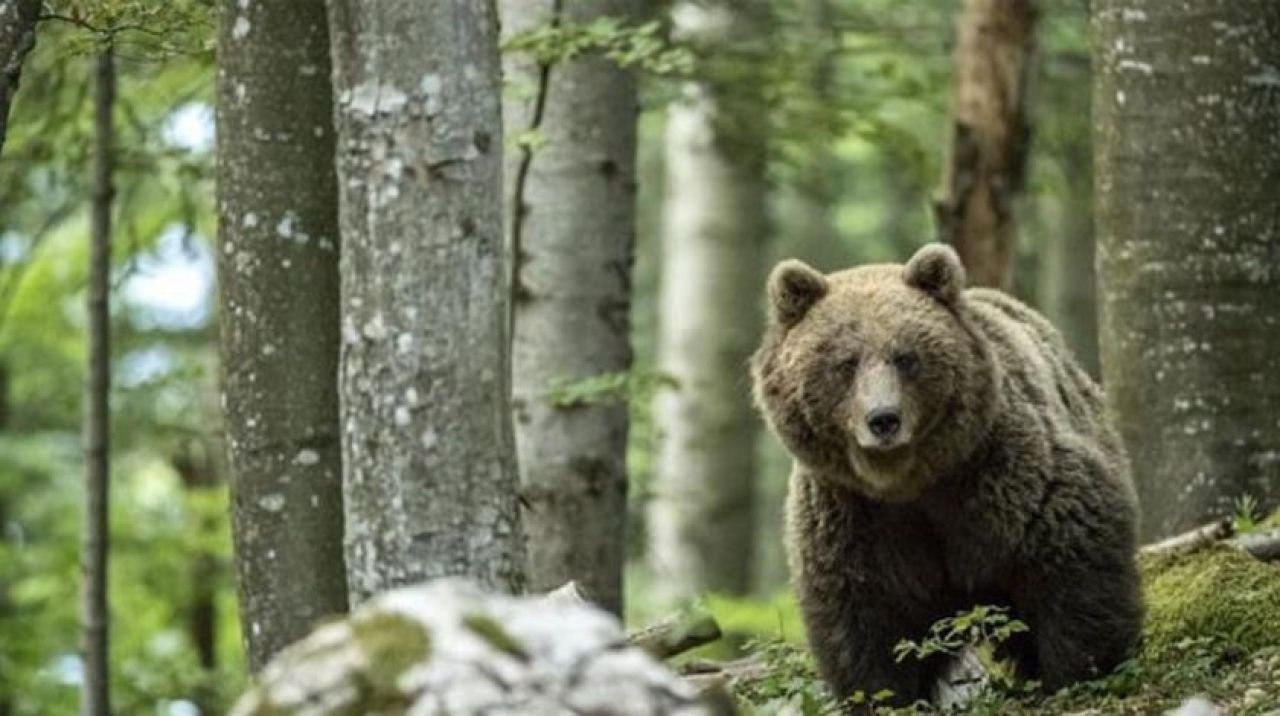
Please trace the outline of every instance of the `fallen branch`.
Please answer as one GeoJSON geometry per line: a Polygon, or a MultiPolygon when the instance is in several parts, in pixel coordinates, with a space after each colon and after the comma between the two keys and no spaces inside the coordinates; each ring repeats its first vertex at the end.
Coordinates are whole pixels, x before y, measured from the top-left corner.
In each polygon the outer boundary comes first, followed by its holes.
{"type": "Polygon", "coordinates": [[[1145,556],[1174,556],[1188,554],[1214,545],[1221,544],[1240,550],[1262,561],[1271,561],[1280,560],[1280,528],[1241,534],[1237,534],[1232,520],[1225,518],[1158,542],[1144,546],[1138,552],[1145,556]]]}
{"type": "Polygon", "coordinates": [[[1232,546],[1245,552],[1262,561],[1280,560],[1280,529],[1272,529],[1267,531],[1246,533],[1235,537],[1226,542],[1232,546]]]}
{"type": "MultiPolygon", "coordinates": [[[[658,659],[665,660],[718,640],[723,636],[718,623],[708,612],[698,612],[673,614],[629,634],[628,642],[645,650],[658,659]]],[[[576,581],[571,581],[543,595],[543,600],[549,603],[587,603],[591,600],[576,581]]]]}
{"type": "Polygon", "coordinates": [[[1139,554],[1149,556],[1174,556],[1194,552],[1234,536],[1235,530],[1232,520],[1225,518],[1140,548],[1139,554]]]}
{"type": "Polygon", "coordinates": [[[549,592],[547,592],[541,597],[545,602],[555,604],[578,604],[587,603],[590,601],[586,594],[575,580],[571,580],[563,585],[549,592]]]}
{"type": "Polygon", "coordinates": [[[641,647],[659,659],[667,659],[718,640],[722,635],[720,627],[713,616],[703,611],[689,614],[679,614],[670,616],[630,634],[627,639],[633,644],[641,647]]]}
{"type": "Polygon", "coordinates": [[[731,692],[743,686],[764,680],[770,675],[770,669],[759,653],[739,659],[725,662],[706,660],[693,660],[682,666],[680,670],[681,675],[702,693],[719,689],[731,692]]]}

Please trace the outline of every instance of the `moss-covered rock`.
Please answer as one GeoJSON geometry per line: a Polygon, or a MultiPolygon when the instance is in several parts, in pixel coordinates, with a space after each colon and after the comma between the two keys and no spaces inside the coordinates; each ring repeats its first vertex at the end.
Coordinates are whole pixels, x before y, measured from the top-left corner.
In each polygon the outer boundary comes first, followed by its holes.
{"type": "Polygon", "coordinates": [[[1215,639],[1249,652],[1268,646],[1280,645],[1280,566],[1258,561],[1230,547],[1215,547],[1172,558],[1144,558],[1142,566],[1147,609],[1143,651],[1147,658],[1160,659],[1188,640],[1215,639]]]}
{"type": "Polygon", "coordinates": [[[233,716],[333,716],[427,714],[462,716],[484,713],[533,714],[588,713],[604,715],[651,714],[698,716],[708,713],[691,686],[639,648],[628,644],[618,620],[588,604],[487,594],[464,582],[446,580],[382,594],[356,611],[351,617],[323,625],[308,637],[285,650],[264,669],[259,683],[236,704],[233,716]]]}

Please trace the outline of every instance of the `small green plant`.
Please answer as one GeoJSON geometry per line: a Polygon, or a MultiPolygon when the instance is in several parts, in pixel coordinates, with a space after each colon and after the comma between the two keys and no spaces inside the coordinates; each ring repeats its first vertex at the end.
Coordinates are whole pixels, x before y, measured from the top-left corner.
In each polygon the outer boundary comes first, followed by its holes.
{"type": "Polygon", "coordinates": [[[760,659],[766,667],[766,677],[748,684],[737,694],[745,704],[747,713],[776,713],[788,711],[807,716],[833,716],[840,713],[839,705],[830,695],[817,672],[811,656],[805,649],[781,639],[749,641],[745,650],[760,659]]]}
{"type": "Polygon", "coordinates": [[[989,684],[1004,693],[1026,692],[1038,687],[1034,682],[1019,683],[1012,665],[1004,663],[996,656],[997,648],[1016,634],[1027,632],[1029,628],[1025,623],[1010,616],[1006,607],[979,605],[966,612],[959,612],[955,616],[941,619],[932,625],[929,632],[921,641],[903,640],[894,647],[895,658],[900,662],[910,657],[922,660],[938,654],[958,656],[967,649],[972,649],[988,676],[989,684]]]}
{"type": "Polygon", "coordinates": [[[1257,529],[1261,514],[1259,500],[1246,492],[1236,499],[1234,505],[1233,526],[1236,532],[1241,534],[1251,532],[1257,529]]]}
{"type": "Polygon", "coordinates": [[[959,612],[953,617],[940,619],[931,626],[929,634],[919,642],[903,639],[894,648],[895,659],[900,662],[911,656],[922,660],[936,654],[958,655],[967,647],[978,649],[985,647],[993,649],[1014,635],[1030,630],[1025,623],[1009,616],[1007,608],[980,604],[967,612],[959,612]]]}

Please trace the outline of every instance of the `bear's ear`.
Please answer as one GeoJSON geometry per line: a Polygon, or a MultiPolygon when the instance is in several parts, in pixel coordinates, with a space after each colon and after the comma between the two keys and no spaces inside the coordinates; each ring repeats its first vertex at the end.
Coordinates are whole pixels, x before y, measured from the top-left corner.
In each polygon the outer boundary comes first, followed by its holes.
{"type": "Polygon", "coordinates": [[[965,270],[955,250],[949,245],[938,243],[931,243],[921,248],[906,265],[904,271],[904,280],[908,285],[928,293],[945,304],[956,305],[965,286],[966,279],[965,270]]]}
{"type": "Polygon", "coordinates": [[[783,326],[791,326],[800,321],[811,307],[827,293],[828,287],[826,279],[821,273],[799,260],[789,259],[778,264],[771,273],[768,284],[769,299],[774,319],[783,326]]]}

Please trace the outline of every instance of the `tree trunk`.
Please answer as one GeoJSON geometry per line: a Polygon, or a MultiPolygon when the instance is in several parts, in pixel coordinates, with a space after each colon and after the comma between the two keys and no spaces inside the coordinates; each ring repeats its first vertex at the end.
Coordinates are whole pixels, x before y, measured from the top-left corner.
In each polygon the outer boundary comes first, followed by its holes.
{"type": "Polygon", "coordinates": [[[359,600],[388,587],[446,575],[466,575],[488,588],[519,590],[525,561],[511,418],[506,276],[502,234],[502,145],[496,15],[491,2],[452,0],[424,4],[329,0],[339,139],[340,212],[343,230],[341,387],[348,574],[352,599],[359,600]]]}
{"type": "MultiPolygon", "coordinates": [[[[573,579],[581,583],[592,600],[621,615],[627,481],[625,460],[628,424],[627,396],[607,395],[568,405],[548,393],[555,384],[629,371],[631,361],[630,338],[631,265],[635,228],[636,81],[632,74],[596,53],[550,67],[525,54],[510,53],[504,60],[507,80],[516,89],[505,110],[507,138],[537,133],[543,141],[507,150],[507,241],[513,256],[513,397],[525,531],[528,536],[528,578],[532,591],[546,591],[573,579]]],[[[511,35],[555,23],[583,24],[610,16],[632,24],[640,20],[644,0],[502,0],[503,31],[511,35]]]]}
{"type": "MultiPolygon", "coordinates": [[[[740,594],[751,588],[755,505],[757,419],[752,409],[745,365],[758,337],[767,220],[763,146],[768,136],[762,106],[750,88],[735,85],[713,68],[704,68],[711,79],[687,82],[668,110],[666,142],[666,190],[659,329],[659,369],[675,383],[661,391],[654,407],[660,442],[650,514],[650,558],[658,590],[671,598],[712,590],[740,594]]],[[[756,28],[740,5],[682,2],[673,9],[674,31],[712,57],[727,51],[756,28]]]]}
{"type": "Polygon", "coordinates": [[[233,528],[243,630],[251,669],[256,672],[280,649],[306,634],[318,619],[347,611],[342,553],[341,463],[336,379],[339,343],[337,190],[333,159],[332,108],[325,9],[321,0],[284,4],[223,0],[219,36],[218,133],[219,262],[227,449],[231,475],[233,528]]]}
{"type": "MultiPolygon", "coordinates": [[[[218,624],[217,593],[220,568],[217,555],[201,549],[190,556],[190,593],[187,608],[187,626],[188,638],[196,653],[203,677],[191,697],[203,714],[214,714],[214,687],[217,677],[217,628],[218,624]]],[[[215,489],[220,483],[219,471],[208,447],[201,441],[189,441],[169,460],[189,495],[215,489]]],[[[209,534],[214,528],[206,518],[192,527],[200,537],[209,534]]]]}
{"type": "Polygon", "coordinates": [[[41,7],[41,0],[0,0],[0,152],[2,152],[7,132],[7,123],[13,99],[18,89],[22,65],[35,43],[37,25],[41,7]]]}
{"type": "Polygon", "coordinates": [[[1276,207],[1280,176],[1280,6],[1272,0],[1202,0],[1191,4],[1124,0],[1093,0],[1096,64],[1094,101],[1103,371],[1109,402],[1128,447],[1143,508],[1145,538],[1168,535],[1228,513],[1235,498],[1250,493],[1268,510],[1280,503],[1280,321],[1280,215],[1276,207]]]}
{"type": "Polygon", "coordinates": [[[1070,145],[1061,158],[1064,189],[1058,195],[1046,198],[1044,207],[1046,240],[1043,245],[1039,286],[1040,306],[1046,315],[1062,333],[1067,344],[1084,367],[1095,377],[1100,375],[1098,352],[1095,247],[1093,223],[1090,148],[1083,143],[1070,145]]]}
{"type": "Polygon", "coordinates": [[[109,683],[109,623],[107,582],[109,539],[109,472],[110,325],[109,304],[111,261],[111,214],[113,198],[114,142],[113,114],[116,78],[113,51],[109,44],[100,49],[96,58],[94,108],[93,184],[87,300],[88,345],[85,391],[84,443],[86,505],[82,538],[81,563],[83,582],[81,613],[82,636],[81,649],[84,666],[84,681],[80,705],[81,716],[107,716],[110,712],[109,683]]]}
{"type": "Polygon", "coordinates": [[[934,208],[940,240],[954,245],[966,267],[970,284],[1010,290],[1016,245],[1015,199],[1022,189],[1030,134],[1025,107],[1027,78],[1032,62],[1036,9],[1032,0],[967,0],[957,27],[953,96],[953,134],[941,198],[934,208]]]}

